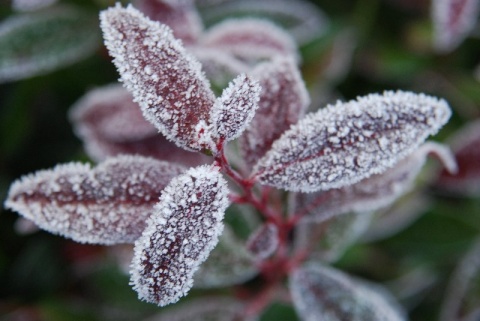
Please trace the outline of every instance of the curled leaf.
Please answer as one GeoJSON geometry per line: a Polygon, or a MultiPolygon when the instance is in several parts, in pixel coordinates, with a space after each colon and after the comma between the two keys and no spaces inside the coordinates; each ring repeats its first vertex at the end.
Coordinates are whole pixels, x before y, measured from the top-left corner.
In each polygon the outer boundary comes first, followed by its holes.
{"type": "Polygon", "coordinates": [[[277,57],[271,61],[259,65],[249,74],[254,78],[259,80],[262,90],[260,94],[259,108],[251,123],[247,128],[241,138],[241,148],[244,156],[247,162],[251,167],[270,149],[273,142],[281,136],[290,126],[298,121],[304,114],[310,101],[306,88],[297,66],[291,58],[277,57]]]}
{"type": "Polygon", "coordinates": [[[441,52],[448,52],[454,50],[474,28],[478,16],[479,6],[479,0],[432,0],[432,18],[434,26],[434,44],[437,50],[441,52]]]}
{"type": "Polygon", "coordinates": [[[58,8],[50,10],[14,16],[1,22],[0,27],[0,83],[18,80],[44,74],[79,61],[93,53],[100,45],[97,23],[96,19],[85,12],[72,8],[58,8]]]}
{"type": "Polygon", "coordinates": [[[290,278],[289,283],[295,309],[303,321],[331,320],[383,321],[397,321],[406,320],[402,312],[385,291],[381,291],[376,288],[358,280],[352,278],[338,270],[325,266],[312,264],[294,271],[290,278]]]}
{"type": "Polygon", "coordinates": [[[175,39],[170,28],[165,25],[150,20],[137,10],[130,6],[123,8],[118,5],[101,13],[101,26],[104,33],[105,43],[111,55],[125,85],[142,109],[145,118],[153,124],[169,139],[179,146],[189,150],[215,149],[215,145],[210,139],[211,133],[208,118],[215,99],[214,95],[207,80],[201,70],[201,66],[195,58],[186,52],[180,40],[175,39]]]}
{"type": "Polygon", "coordinates": [[[253,174],[261,183],[292,191],[310,192],[342,187],[354,184],[374,174],[382,173],[413,152],[428,136],[436,133],[446,122],[450,116],[451,112],[446,102],[426,95],[400,91],[396,92],[386,92],[382,95],[373,94],[345,103],[340,102],[335,105],[330,105],[316,113],[310,114],[293,126],[272,144],[272,149],[255,165],[253,174]]]}
{"type": "Polygon", "coordinates": [[[270,223],[266,223],[259,227],[249,238],[246,245],[249,251],[258,259],[265,259],[274,253],[278,246],[279,242],[279,233],[278,229],[276,225],[270,223]]]}
{"type": "Polygon", "coordinates": [[[234,56],[243,60],[255,62],[260,59],[271,58],[275,56],[288,56],[297,57],[297,48],[295,42],[285,31],[274,24],[266,20],[256,19],[229,19],[216,25],[208,30],[201,39],[200,44],[208,48],[217,48],[234,56]]]}
{"type": "Polygon", "coordinates": [[[154,213],[147,221],[147,226],[142,235],[135,243],[134,257],[132,263],[131,282],[141,299],[163,306],[177,301],[189,291],[193,283],[193,275],[201,263],[205,261],[209,254],[218,242],[218,237],[222,233],[224,212],[228,205],[228,192],[225,181],[215,166],[202,166],[188,170],[183,175],[175,177],[164,190],[159,202],[154,209],[154,213]]]}
{"type": "Polygon", "coordinates": [[[170,180],[185,169],[181,166],[137,156],[121,156],[105,161],[93,169],[88,165],[73,163],[58,166],[51,170],[45,170],[23,177],[12,184],[5,205],[32,221],[44,230],[70,238],[78,242],[100,244],[131,243],[139,237],[145,227],[145,220],[153,211],[153,206],[170,180]]]}
{"type": "Polygon", "coordinates": [[[261,88],[258,82],[243,74],[235,78],[223,92],[221,97],[218,98],[211,112],[211,123],[215,124],[216,128],[216,133],[219,137],[228,141],[232,140],[238,137],[249,124],[254,116],[257,109],[261,88]]]}

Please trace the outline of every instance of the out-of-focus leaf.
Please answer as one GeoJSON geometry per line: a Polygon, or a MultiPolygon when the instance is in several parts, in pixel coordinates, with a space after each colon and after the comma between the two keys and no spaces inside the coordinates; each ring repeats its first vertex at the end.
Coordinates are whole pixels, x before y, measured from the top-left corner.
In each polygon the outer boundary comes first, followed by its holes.
{"type": "Polygon", "coordinates": [[[477,240],[473,247],[461,261],[452,276],[445,294],[445,300],[442,309],[440,321],[468,321],[479,320],[473,316],[479,316],[480,310],[480,240],[477,240]]]}
{"type": "Polygon", "coordinates": [[[274,253],[278,246],[279,242],[279,232],[277,226],[271,223],[265,223],[258,228],[250,237],[247,242],[247,249],[258,259],[265,259],[274,253]]]}
{"type": "Polygon", "coordinates": [[[254,264],[254,258],[247,250],[244,245],[233,233],[227,225],[219,239],[219,242],[215,248],[210,254],[207,260],[200,266],[198,271],[194,275],[194,288],[214,288],[225,287],[242,283],[252,278],[258,272],[254,264]]]}
{"type": "Polygon", "coordinates": [[[0,27],[0,83],[27,78],[50,72],[78,61],[92,54],[100,45],[99,37],[98,22],[96,18],[80,10],[72,8],[56,8],[50,10],[14,16],[1,22],[0,27]]]}
{"type": "Polygon", "coordinates": [[[294,271],[289,280],[289,285],[295,307],[297,312],[303,321],[333,320],[380,321],[397,321],[406,320],[400,308],[386,292],[364,282],[355,279],[337,270],[326,266],[310,264],[294,271]]]}
{"type": "Polygon", "coordinates": [[[57,0],[12,0],[12,7],[14,10],[21,11],[34,11],[42,8],[47,7],[57,2],[57,0]]]}

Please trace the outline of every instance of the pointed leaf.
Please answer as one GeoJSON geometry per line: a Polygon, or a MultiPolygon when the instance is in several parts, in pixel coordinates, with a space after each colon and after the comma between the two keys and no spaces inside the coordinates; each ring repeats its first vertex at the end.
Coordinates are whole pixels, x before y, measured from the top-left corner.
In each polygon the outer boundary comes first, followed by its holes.
{"type": "Polygon", "coordinates": [[[57,0],[12,0],[12,7],[14,10],[21,11],[34,11],[42,8],[47,7],[57,2],[57,0]]]}
{"type": "Polygon", "coordinates": [[[194,287],[206,289],[211,288],[218,288],[241,284],[254,277],[259,272],[255,266],[253,258],[242,243],[233,233],[227,225],[223,233],[220,237],[219,242],[211,253],[206,261],[200,266],[198,271],[194,274],[194,287]]]}
{"type": "Polygon", "coordinates": [[[228,17],[246,17],[246,16],[263,18],[272,21],[285,28],[289,33],[293,35],[297,43],[304,44],[324,34],[328,27],[329,22],[326,16],[318,7],[307,1],[301,0],[292,1],[290,0],[264,0],[260,1],[254,0],[245,0],[241,1],[227,1],[223,3],[206,7],[202,12],[202,16],[209,22],[215,22],[228,17]]]}
{"type": "Polygon", "coordinates": [[[239,136],[249,124],[254,116],[257,109],[261,88],[258,82],[243,74],[235,78],[223,92],[221,97],[218,98],[211,112],[211,123],[215,125],[217,136],[227,141],[233,140],[239,136]]]}
{"type": "Polygon", "coordinates": [[[248,249],[256,258],[261,260],[267,258],[273,254],[276,250],[279,244],[279,232],[277,226],[271,223],[266,223],[259,227],[249,238],[246,245],[248,249]]]}
{"type": "MultiPolygon", "coordinates": [[[[175,306],[167,309],[159,314],[145,320],[146,321],[237,321],[242,314],[243,307],[241,303],[230,298],[224,297],[204,297],[206,298],[195,299],[175,306]]],[[[243,318],[240,320],[253,321],[256,319],[250,318],[247,319],[243,318]]]]}
{"type": "Polygon", "coordinates": [[[259,108],[251,123],[247,128],[241,138],[241,146],[243,154],[250,168],[270,149],[273,142],[281,136],[290,126],[298,121],[304,114],[310,102],[308,94],[298,69],[293,59],[280,57],[259,65],[249,74],[254,78],[259,80],[262,90],[260,95],[259,108]]]}
{"type": "Polygon", "coordinates": [[[147,226],[142,235],[135,243],[135,253],[132,263],[131,282],[141,299],[163,306],[177,301],[189,291],[192,286],[194,273],[218,242],[218,237],[222,233],[224,212],[228,204],[228,192],[225,181],[219,173],[217,168],[212,166],[204,166],[190,169],[184,174],[173,179],[163,192],[159,203],[155,206],[154,213],[147,221],[147,226]]]}
{"type": "Polygon", "coordinates": [[[203,26],[200,18],[192,0],[182,0],[178,1],[164,0],[134,0],[134,6],[144,13],[149,18],[154,21],[158,21],[170,27],[172,30],[175,37],[182,40],[186,44],[190,44],[196,42],[203,30],[203,26]]]}
{"type": "Polygon", "coordinates": [[[78,61],[92,54],[100,45],[97,23],[96,19],[82,11],[71,8],[58,8],[50,10],[15,16],[1,22],[0,27],[0,83],[23,79],[50,72],[78,61]]]}
{"type": "Polygon", "coordinates": [[[181,42],[173,37],[171,30],[167,26],[150,20],[132,7],[123,8],[118,5],[101,13],[100,17],[106,45],[114,59],[115,64],[127,89],[132,93],[136,101],[141,107],[146,119],[156,126],[167,138],[183,148],[192,150],[215,149],[215,144],[210,139],[210,127],[207,122],[210,110],[214,103],[215,98],[197,60],[186,52],[181,42]]]}
{"type": "Polygon", "coordinates": [[[146,156],[190,166],[195,166],[205,163],[209,158],[197,153],[193,153],[179,148],[159,134],[154,126],[145,120],[138,105],[133,102],[131,94],[119,84],[112,84],[92,90],[85,95],[71,108],[70,118],[73,123],[76,134],[83,142],[87,153],[94,161],[101,161],[109,157],[124,154],[135,154],[146,156]]]}
{"type": "Polygon", "coordinates": [[[451,138],[448,143],[454,152],[456,161],[458,165],[458,172],[455,174],[445,170],[441,172],[436,185],[441,188],[455,193],[474,197],[480,195],[480,121],[477,120],[469,124],[462,129],[451,138]]]}
{"type": "Polygon", "coordinates": [[[477,240],[473,247],[461,261],[455,270],[447,288],[446,295],[441,314],[440,321],[472,321],[477,320],[480,312],[479,306],[480,298],[480,240],[477,240]]]}
{"type": "Polygon", "coordinates": [[[426,95],[399,91],[397,92],[386,92],[382,95],[373,94],[345,103],[340,102],[335,105],[330,105],[314,114],[310,114],[293,126],[272,144],[272,149],[256,164],[253,174],[261,183],[293,191],[312,192],[351,185],[374,174],[382,173],[413,152],[429,135],[433,135],[447,122],[451,112],[446,102],[426,95]]]}
{"type": "Polygon", "coordinates": [[[378,291],[374,288],[356,280],[341,272],[332,268],[324,266],[312,264],[294,271],[290,278],[290,289],[292,296],[294,305],[297,312],[303,321],[334,320],[381,321],[396,321],[405,320],[403,313],[399,309],[383,291],[378,291]]]}
{"type": "Polygon", "coordinates": [[[170,180],[185,169],[181,166],[137,156],[123,156],[107,160],[93,169],[88,165],[73,163],[58,166],[51,170],[40,171],[32,175],[25,176],[12,184],[5,205],[34,222],[41,228],[53,233],[62,235],[81,243],[109,244],[134,242],[141,234],[145,226],[145,220],[153,212],[153,208],[164,188],[170,180]]]}
{"type": "Polygon", "coordinates": [[[434,26],[434,44],[437,50],[441,52],[448,52],[454,50],[465,38],[473,29],[477,20],[479,8],[479,0],[432,0],[432,18],[434,26]]]}
{"type": "Polygon", "coordinates": [[[201,40],[200,44],[208,48],[217,48],[241,59],[254,62],[259,59],[270,58],[277,56],[288,56],[297,57],[297,48],[294,41],[284,30],[272,23],[266,20],[254,19],[230,19],[218,24],[206,31],[201,40]]]}
{"type": "Polygon", "coordinates": [[[455,170],[455,162],[453,156],[445,146],[431,142],[427,142],[415,151],[409,156],[399,162],[393,167],[380,174],[375,174],[357,183],[338,189],[332,189],[325,192],[307,193],[309,194],[301,193],[297,194],[296,206],[300,212],[302,208],[309,214],[303,217],[303,221],[314,221],[319,222],[327,219],[333,216],[350,212],[372,212],[390,205],[400,197],[410,191],[413,187],[416,178],[425,164],[428,154],[433,153],[441,156],[445,164],[455,170]]]}

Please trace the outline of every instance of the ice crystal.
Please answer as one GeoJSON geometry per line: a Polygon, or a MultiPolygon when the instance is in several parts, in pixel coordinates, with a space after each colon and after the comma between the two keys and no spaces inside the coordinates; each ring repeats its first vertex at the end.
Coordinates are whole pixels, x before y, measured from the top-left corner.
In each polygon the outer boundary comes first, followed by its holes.
{"type": "Polygon", "coordinates": [[[339,271],[326,266],[312,264],[301,268],[293,272],[289,283],[295,308],[303,321],[316,321],[320,320],[329,321],[354,320],[359,321],[401,321],[406,319],[398,308],[396,304],[392,304],[391,299],[382,291],[378,291],[373,287],[354,279],[339,271]]]}
{"type": "Polygon", "coordinates": [[[301,193],[297,194],[296,205],[300,208],[308,208],[308,215],[304,217],[304,221],[322,221],[339,214],[343,214],[349,212],[368,212],[375,211],[387,206],[409,191],[413,186],[415,179],[425,163],[428,154],[433,153],[440,157],[444,164],[452,171],[456,170],[454,157],[446,147],[436,143],[428,142],[423,145],[409,156],[399,162],[393,167],[380,174],[375,174],[355,184],[346,186],[340,189],[332,189],[325,192],[308,193],[308,194],[301,193]]]}
{"type": "Polygon", "coordinates": [[[249,251],[258,259],[265,259],[274,253],[278,246],[279,242],[279,232],[277,226],[271,223],[266,223],[259,227],[249,238],[246,245],[249,251]]]}
{"type": "Polygon", "coordinates": [[[335,105],[330,105],[314,114],[310,114],[293,126],[272,144],[272,149],[256,164],[253,174],[261,183],[293,191],[311,192],[315,191],[348,186],[372,175],[383,172],[414,151],[429,135],[433,135],[446,123],[451,113],[447,103],[443,100],[421,94],[397,91],[399,92],[386,92],[382,95],[373,94],[345,103],[339,102],[335,105]]]}
{"type": "Polygon", "coordinates": [[[118,5],[101,13],[101,26],[104,33],[105,43],[111,55],[125,85],[142,108],[145,118],[151,122],[169,139],[181,147],[192,150],[215,149],[214,145],[209,139],[210,134],[208,121],[208,117],[215,100],[214,95],[207,80],[201,70],[201,66],[195,58],[186,52],[180,40],[175,39],[170,28],[157,22],[150,20],[137,10],[130,6],[123,8],[118,5]]]}
{"type": "Polygon", "coordinates": [[[479,8],[479,0],[432,0],[432,17],[434,25],[434,39],[437,50],[445,52],[451,51],[457,47],[474,27],[477,19],[479,8]]]}
{"type": "Polygon", "coordinates": [[[206,47],[215,47],[247,61],[254,61],[264,58],[270,58],[276,56],[297,56],[297,47],[293,39],[285,32],[274,24],[266,20],[254,19],[229,19],[216,25],[208,30],[201,39],[200,44],[206,47]]]}
{"type": "Polygon", "coordinates": [[[309,96],[295,62],[290,58],[283,58],[278,57],[269,62],[258,65],[255,69],[250,72],[250,75],[259,81],[262,88],[259,104],[259,108],[251,123],[247,128],[241,138],[241,146],[244,158],[251,167],[269,150],[273,142],[281,136],[291,125],[295,123],[303,116],[310,101],[309,96]]]}
{"type": "Polygon", "coordinates": [[[109,244],[134,242],[141,234],[145,226],[145,220],[153,212],[153,208],[167,183],[185,169],[181,166],[137,156],[123,156],[107,160],[93,169],[88,165],[73,163],[58,166],[51,170],[45,170],[23,177],[12,184],[5,206],[31,220],[41,228],[53,233],[62,235],[82,243],[109,244]]]}
{"type": "Polygon", "coordinates": [[[136,7],[152,20],[161,22],[171,28],[175,37],[182,40],[186,44],[195,43],[199,37],[203,30],[202,22],[194,6],[193,0],[178,0],[174,1],[168,0],[134,0],[134,6],[136,7]]]}
{"type": "Polygon", "coordinates": [[[190,169],[184,174],[173,179],[163,192],[159,202],[154,209],[154,213],[147,221],[147,226],[142,235],[135,243],[135,253],[132,263],[131,282],[141,299],[163,306],[175,302],[187,293],[192,286],[194,273],[218,242],[218,238],[223,229],[223,218],[228,202],[226,183],[215,166],[203,166],[190,169]]]}
{"type": "Polygon", "coordinates": [[[241,74],[233,80],[227,88],[223,91],[222,96],[218,98],[212,110],[211,122],[216,125],[216,135],[228,141],[235,139],[240,135],[253,118],[258,107],[258,102],[261,89],[258,82],[249,77],[244,74],[241,74]]]}

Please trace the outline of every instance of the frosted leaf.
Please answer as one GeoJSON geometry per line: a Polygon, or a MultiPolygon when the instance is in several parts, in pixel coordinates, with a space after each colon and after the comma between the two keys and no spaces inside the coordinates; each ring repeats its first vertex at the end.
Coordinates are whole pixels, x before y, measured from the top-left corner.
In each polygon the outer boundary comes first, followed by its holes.
{"type": "Polygon", "coordinates": [[[345,103],[340,102],[308,115],[293,126],[272,144],[272,149],[255,165],[253,174],[261,183],[292,191],[310,192],[342,187],[354,184],[374,174],[382,173],[413,152],[428,136],[436,133],[449,119],[451,112],[446,101],[422,94],[399,91],[395,92],[386,92],[382,95],[373,94],[345,103]]]}
{"type": "Polygon", "coordinates": [[[47,73],[72,64],[94,53],[100,44],[97,23],[96,19],[83,11],[71,8],[58,8],[50,10],[19,15],[3,20],[0,24],[0,83],[23,79],[47,73]]]}
{"type": "Polygon", "coordinates": [[[170,0],[134,0],[134,6],[144,13],[148,17],[152,20],[161,22],[171,28],[175,37],[182,40],[186,44],[190,44],[196,42],[203,30],[203,26],[200,18],[192,0],[178,0],[174,1],[170,0]]]}
{"type": "Polygon", "coordinates": [[[295,39],[297,43],[304,44],[324,34],[328,27],[329,23],[328,19],[322,11],[316,6],[307,1],[301,0],[292,1],[290,0],[264,0],[260,1],[254,0],[243,0],[241,1],[227,1],[221,4],[217,4],[207,7],[202,11],[202,15],[207,22],[218,21],[227,17],[258,17],[273,21],[286,29],[295,39]]]}
{"type": "Polygon", "coordinates": [[[94,161],[101,161],[109,157],[124,154],[136,154],[192,166],[199,165],[206,162],[209,158],[198,153],[189,152],[179,148],[159,134],[154,126],[145,120],[138,105],[132,101],[132,95],[119,84],[112,84],[89,91],[73,106],[70,113],[70,118],[74,126],[75,133],[83,141],[86,152],[94,161]]]}
{"type": "Polygon", "coordinates": [[[189,291],[192,286],[194,273],[216,245],[220,234],[222,233],[224,212],[228,205],[228,192],[225,181],[215,166],[203,166],[190,169],[184,174],[173,179],[163,192],[159,202],[154,209],[154,213],[147,221],[147,226],[142,235],[135,243],[135,252],[131,267],[131,282],[141,299],[163,306],[177,301],[189,291]]]}
{"type": "Polygon", "coordinates": [[[353,320],[360,321],[395,321],[406,320],[403,314],[395,304],[391,302],[391,298],[375,288],[366,284],[330,267],[311,264],[294,271],[289,280],[289,284],[295,309],[303,321],[316,321],[320,320],[331,321],[353,320]]]}
{"type": "Polygon", "coordinates": [[[241,138],[241,148],[245,159],[251,167],[269,150],[273,142],[281,136],[290,126],[298,121],[304,114],[310,101],[308,94],[298,69],[293,59],[280,57],[259,65],[249,74],[254,78],[259,80],[262,90],[260,95],[259,108],[251,123],[247,128],[241,138]]]}
{"type": "Polygon", "coordinates": [[[166,137],[185,149],[193,150],[214,149],[215,145],[210,139],[210,126],[207,122],[210,110],[214,103],[215,98],[207,80],[201,70],[201,66],[195,58],[186,52],[180,40],[174,38],[170,28],[157,22],[151,21],[131,6],[123,8],[118,5],[101,13],[101,26],[104,33],[105,43],[110,53],[114,58],[114,62],[126,87],[133,95],[136,101],[140,106],[146,119],[156,126],[166,137]]]}
{"type": "Polygon", "coordinates": [[[299,211],[302,208],[307,209],[308,215],[304,216],[304,221],[315,221],[320,222],[333,216],[349,212],[368,212],[375,211],[390,205],[400,197],[410,191],[413,187],[417,176],[425,164],[428,154],[433,153],[440,156],[443,161],[451,170],[455,170],[455,162],[453,156],[445,146],[431,142],[427,142],[406,158],[400,161],[393,167],[380,174],[375,174],[354,184],[338,189],[333,189],[323,192],[310,193],[306,194],[302,193],[297,194],[297,198],[296,203],[299,211]]]}
{"type": "Polygon", "coordinates": [[[278,246],[279,242],[279,232],[277,226],[271,223],[266,223],[259,227],[249,238],[247,242],[247,248],[256,258],[261,260],[267,258],[273,254],[276,250],[278,246]]]}
{"type": "Polygon", "coordinates": [[[256,81],[244,74],[241,74],[232,81],[217,100],[211,112],[211,123],[215,125],[215,135],[227,141],[233,140],[239,136],[250,122],[254,116],[257,109],[261,88],[256,81]]]}
{"type": "Polygon", "coordinates": [[[201,63],[202,65],[202,69],[214,87],[221,88],[225,88],[232,79],[236,76],[247,71],[250,67],[243,62],[222,50],[214,48],[196,47],[191,47],[190,50],[201,63]]]}
{"type": "Polygon", "coordinates": [[[14,10],[21,11],[34,11],[42,8],[47,7],[57,2],[57,0],[12,0],[12,7],[14,10]]]}
{"type": "Polygon", "coordinates": [[[309,249],[309,257],[326,262],[335,262],[340,258],[348,247],[358,240],[367,229],[372,219],[372,213],[349,213],[344,215],[332,217],[325,221],[320,223],[312,222],[302,222],[296,226],[294,243],[297,250],[301,250],[309,249]]]}
{"type": "Polygon", "coordinates": [[[446,291],[446,295],[440,317],[440,321],[470,321],[479,320],[472,317],[479,315],[480,289],[478,285],[480,284],[480,240],[477,240],[472,248],[461,261],[453,273],[446,291]]]}
{"type": "Polygon", "coordinates": [[[141,234],[145,226],[145,220],[153,212],[153,208],[164,188],[170,180],[185,169],[181,166],[137,156],[122,156],[105,161],[93,169],[87,164],[73,163],[57,166],[51,170],[44,170],[23,177],[12,184],[5,204],[7,208],[11,209],[31,220],[41,228],[55,234],[59,234],[82,243],[104,244],[127,243],[134,242],[141,234]]]}
{"type": "Polygon", "coordinates": [[[213,249],[208,258],[199,268],[199,269],[194,275],[194,288],[202,288],[204,289],[226,287],[243,283],[254,277],[259,272],[253,263],[254,259],[241,242],[226,225],[223,234],[220,236],[218,245],[213,249]]]}
{"type": "Polygon", "coordinates": [[[441,52],[448,52],[454,50],[474,28],[476,23],[479,7],[479,0],[432,0],[432,17],[434,28],[434,44],[436,49],[441,52]]]}
{"type": "MultiPolygon", "coordinates": [[[[239,302],[227,297],[206,297],[204,298],[197,298],[184,303],[182,303],[166,309],[162,312],[147,319],[144,321],[237,321],[243,313],[243,305],[239,302]]],[[[257,320],[253,318],[241,318],[241,320],[250,321],[257,320]]]]}
{"type": "Polygon", "coordinates": [[[214,26],[205,32],[203,36],[200,40],[200,45],[210,48],[216,48],[226,52],[246,61],[253,62],[260,59],[269,58],[276,56],[288,56],[297,57],[297,47],[293,39],[282,29],[271,22],[265,20],[249,18],[250,19],[229,19],[214,26]]]}
{"type": "Polygon", "coordinates": [[[468,124],[453,136],[448,143],[454,152],[456,161],[458,165],[458,171],[456,174],[450,173],[444,169],[440,174],[437,182],[437,186],[445,190],[459,194],[476,197],[480,194],[480,121],[478,120],[468,124]]]}

